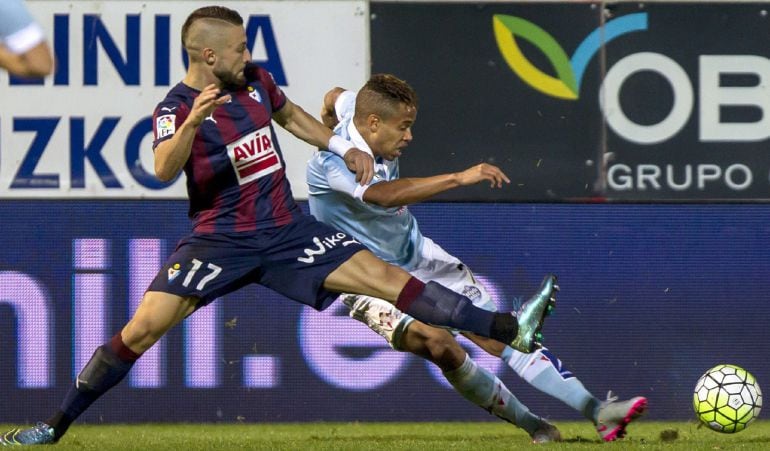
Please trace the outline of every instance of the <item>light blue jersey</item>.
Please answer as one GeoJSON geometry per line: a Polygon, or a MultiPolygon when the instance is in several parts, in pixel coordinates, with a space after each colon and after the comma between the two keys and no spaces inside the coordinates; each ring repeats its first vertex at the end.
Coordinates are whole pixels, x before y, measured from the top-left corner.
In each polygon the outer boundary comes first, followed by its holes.
{"type": "Polygon", "coordinates": [[[44,38],[44,34],[42,29],[33,19],[22,0],[0,0],[0,41],[10,50],[14,53],[20,54],[26,52],[41,42],[44,38]]]}
{"type": "MultiPolygon", "coordinates": [[[[398,160],[388,161],[379,158],[375,158],[375,176],[370,185],[362,186],[355,180],[355,174],[350,171],[342,158],[328,151],[318,151],[309,162],[307,168],[307,177],[310,211],[317,219],[354,236],[376,255],[387,262],[400,266],[408,271],[415,268],[420,259],[424,238],[420,231],[416,220],[405,206],[388,208],[366,203],[362,198],[365,191],[373,184],[397,179],[399,175],[398,160]]],[[[340,121],[333,132],[350,141],[359,149],[371,154],[371,150],[355,127],[352,120],[355,107],[355,92],[347,91],[340,95],[334,106],[340,121]]]]}

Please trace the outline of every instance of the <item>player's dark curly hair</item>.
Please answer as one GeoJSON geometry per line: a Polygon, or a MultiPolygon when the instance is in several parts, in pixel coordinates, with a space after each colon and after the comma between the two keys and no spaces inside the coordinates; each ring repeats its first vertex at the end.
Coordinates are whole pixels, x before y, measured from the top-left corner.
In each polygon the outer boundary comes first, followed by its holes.
{"type": "Polygon", "coordinates": [[[243,19],[237,11],[221,6],[205,6],[197,9],[190,14],[183,25],[181,33],[182,46],[185,48],[190,27],[195,21],[203,19],[218,19],[230,23],[234,25],[243,26],[243,19]]]}
{"type": "Polygon", "coordinates": [[[360,118],[372,113],[388,118],[397,111],[398,105],[402,103],[408,107],[417,109],[418,105],[418,101],[416,93],[412,87],[405,81],[391,74],[374,74],[358,93],[356,99],[356,108],[355,115],[360,118]]]}

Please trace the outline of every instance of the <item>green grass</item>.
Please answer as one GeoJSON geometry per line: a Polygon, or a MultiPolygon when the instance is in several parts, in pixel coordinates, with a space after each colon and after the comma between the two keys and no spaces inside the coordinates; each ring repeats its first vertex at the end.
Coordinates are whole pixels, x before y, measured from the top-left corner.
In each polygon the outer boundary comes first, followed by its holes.
{"type": "MultiPolygon", "coordinates": [[[[515,427],[501,422],[459,423],[312,423],[290,424],[177,424],[119,425],[75,425],[54,449],[59,450],[77,449],[114,450],[140,449],[145,450],[234,450],[240,449],[299,450],[356,450],[360,449],[395,450],[469,450],[480,451],[531,448],[528,435],[515,427]]],[[[770,422],[757,422],[739,434],[720,434],[698,426],[693,422],[647,422],[643,420],[630,426],[628,438],[612,444],[602,444],[590,424],[583,422],[555,422],[562,432],[565,442],[543,445],[542,449],[557,450],[589,449],[642,450],[759,450],[770,449],[770,422]],[[678,435],[675,439],[664,440],[661,435],[678,435]]]]}

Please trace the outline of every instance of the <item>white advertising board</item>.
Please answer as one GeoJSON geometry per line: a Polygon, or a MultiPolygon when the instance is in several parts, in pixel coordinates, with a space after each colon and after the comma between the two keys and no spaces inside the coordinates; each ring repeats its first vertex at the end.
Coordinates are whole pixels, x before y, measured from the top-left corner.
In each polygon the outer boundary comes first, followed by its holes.
{"type": "MultiPolygon", "coordinates": [[[[24,81],[0,73],[0,198],[186,198],[183,176],[169,184],[161,184],[153,175],[151,116],[155,106],[184,75],[185,65],[180,40],[181,26],[191,11],[210,2],[178,1],[73,1],[29,0],[29,9],[46,32],[57,59],[57,71],[42,81],[24,81]]],[[[317,117],[324,93],[334,85],[354,89],[365,83],[369,73],[368,3],[364,1],[272,1],[226,1],[218,3],[236,9],[243,17],[254,60],[270,71],[291,100],[317,117]]],[[[306,199],[305,164],[314,149],[277,127],[295,198],[306,199]]]]}

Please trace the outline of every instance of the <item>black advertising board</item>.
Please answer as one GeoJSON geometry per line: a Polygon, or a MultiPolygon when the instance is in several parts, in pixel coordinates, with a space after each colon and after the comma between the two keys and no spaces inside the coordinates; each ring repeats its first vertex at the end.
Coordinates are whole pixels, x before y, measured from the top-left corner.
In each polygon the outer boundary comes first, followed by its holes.
{"type": "Polygon", "coordinates": [[[766,10],[770,4],[653,4],[642,10],[631,4],[621,4],[612,10],[612,18],[646,14],[647,28],[630,35],[623,47],[611,42],[606,45],[607,71],[603,78],[607,131],[606,195],[610,198],[638,200],[711,200],[770,199],[770,147],[770,92],[770,21],[766,10]]]}
{"type": "Polygon", "coordinates": [[[419,117],[414,127],[415,139],[401,159],[401,176],[422,176],[460,170],[483,161],[499,165],[512,179],[512,185],[497,191],[482,185],[446,192],[437,199],[453,201],[728,201],[770,199],[770,113],[770,58],[770,6],[759,3],[625,3],[604,5],[582,1],[578,3],[375,3],[371,5],[372,72],[391,72],[411,82],[420,97],[419,117]]]}
{"type": "MultiPolygon", "coordinates": [[[[600,15],[596,6],[588,4],[444,4],[372,3],[371,8],[372,72],[391,72],[407,80],[417,91],[420,101],[414,141],[400,159],[402,176],[421,176],[460,170],[483,161],[499,165],[512,180],[511,186],[501,190],[492,190],[482,185],[451,191],[436,198],[443,200],[503,201],[510,200],[553,200],[593,196],[592,187],[584,185],[595,178],[595,168],[586,166],[585,161],[593,159],[599,144],[601,122],[594,106],[584,102],[567,102],[545,96],[525,85],[511,70],[499,51],[493,28],[493,17],[498,14],[526,17],[553,31],[557,39],[564,42],[575,42],[598,26],[600,15]]],[[[542,58],[534,57],[538,63],[548,63],[542,58]]]]}

